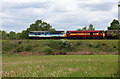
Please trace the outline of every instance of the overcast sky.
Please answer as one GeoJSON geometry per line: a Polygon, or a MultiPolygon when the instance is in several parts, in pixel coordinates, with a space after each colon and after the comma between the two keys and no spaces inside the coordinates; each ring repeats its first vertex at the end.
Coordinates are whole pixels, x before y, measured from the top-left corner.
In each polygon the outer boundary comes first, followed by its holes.
{"type": "Polygon", "coordinates": [[[97,31],[98,30],[106,30],[109,25],[113,19],[117,19],[118,17],[118,9],[117,5],[119,0],[2,0],[0,4],[2,3],[2,10],[0,10],[0,16],[2,13],[2,17],[0,19],[0,24],[2,21],[2,30],[6,30],[7,32],[12,31],[19,32],[27,28],[38,19],[49,23],[57,30],[75,30],[84,26],[89,26],[89,24],[93,24],[97,31]]]}

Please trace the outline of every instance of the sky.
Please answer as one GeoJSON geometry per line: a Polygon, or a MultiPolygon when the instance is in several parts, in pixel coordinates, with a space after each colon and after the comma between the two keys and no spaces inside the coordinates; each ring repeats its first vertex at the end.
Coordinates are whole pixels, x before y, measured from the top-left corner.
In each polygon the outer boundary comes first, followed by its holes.
{"type": "Polygon", "coordinates": [[[89,26],[89,24],[93,24],[96,30],[107,30],[108,25],[109,26],[113,19],[118,19],[118,8],[117,3],[118,5],[119,0],[1,0],[0,3],[0,21],[2,28],[0,28],[2,30],[4,30],[8,32],[13,31],[17,32],[21,32],[22,30],[26,30],[29,26],[30,28],[30,24],[34,23],[38,19],[51,24],[53,28],[54,28],[57,30],[75,30],[79,28],[81,28],[85,26],[89,26]]]}

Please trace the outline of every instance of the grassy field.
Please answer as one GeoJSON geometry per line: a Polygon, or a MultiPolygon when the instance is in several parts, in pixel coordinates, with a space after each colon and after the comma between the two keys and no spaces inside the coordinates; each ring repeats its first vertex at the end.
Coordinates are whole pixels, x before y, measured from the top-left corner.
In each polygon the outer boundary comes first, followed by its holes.
{"type": "Polygon", "coordinates": [[[3,53],[13,52],[14,53],[18,53],[25,52],[33,54],[31,55],[35,54],[37,55],[42,53],[46,54],[51,55],[58,53],[58,54],[71,53],[89,52],[90,52],[95,55],[102,54],[100,53],[112,54],[116,52],[118,52],[118,40],[69,40],[65,39],[67,40],[3,40],[2,43],[2,49],[3,53]]]}
{"type": "Polygon", "coordinates": [[[3,63],[2,62],[3,73],[3,77],[109,77],[113,76],[112,77],[116,76],[118,68],[118,56],[116,55],[58,55],[40,56],[22,56],[10,55],[8,56],[4,55],[2,59],[3,63]]]}

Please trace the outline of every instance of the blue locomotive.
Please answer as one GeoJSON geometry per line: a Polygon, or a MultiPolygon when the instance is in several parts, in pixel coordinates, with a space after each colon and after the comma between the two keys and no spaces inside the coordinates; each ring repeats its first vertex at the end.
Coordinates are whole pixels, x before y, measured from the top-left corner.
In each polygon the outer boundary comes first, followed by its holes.
{"type": "Polygon", "coordinates": [[[32,39],[37,38],[61,38],[65,37],[65,32],[63,31],[30,31],[29,36],[30,39],[34,38],[32,39]]]}

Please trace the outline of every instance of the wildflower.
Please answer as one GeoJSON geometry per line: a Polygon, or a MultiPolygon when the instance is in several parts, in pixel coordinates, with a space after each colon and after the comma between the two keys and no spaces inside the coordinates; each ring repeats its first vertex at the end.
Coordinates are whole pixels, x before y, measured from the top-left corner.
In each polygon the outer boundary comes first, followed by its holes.
{"type": "Polygon", "coordinates": [[[11,70],[12,74],[14,71],[11,70]]]}
{"type": "Polygon", "coordinates": [[[88,73],[86,70],[86,75],[88,73]]]}

